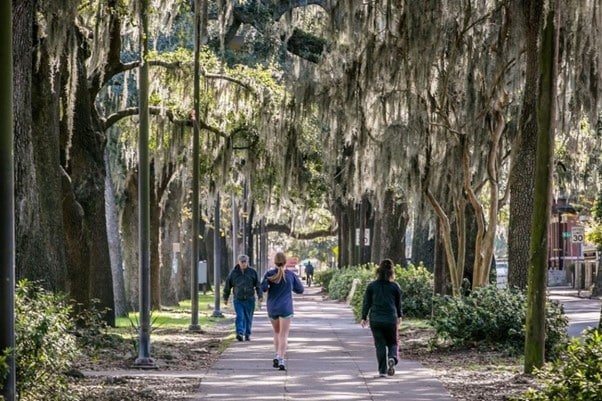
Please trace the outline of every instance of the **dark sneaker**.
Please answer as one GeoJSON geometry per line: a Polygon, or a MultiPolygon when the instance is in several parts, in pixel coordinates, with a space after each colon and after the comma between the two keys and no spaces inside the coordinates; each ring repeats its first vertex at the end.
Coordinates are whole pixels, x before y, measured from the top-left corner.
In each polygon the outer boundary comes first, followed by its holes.
{"type": "Polygon", "coordinates": [[[243,341],[243,336],[241,334],[237,334],[236,337],[237,340],[239,341],[243,341]]]}
{"type": "Polygon", "coordinates": [[[393,358],[388,358],[388,366],[387,375],[392,376],[395,374],[395,359],[393,358]]]}
{"type": "Polygon", "coordinates": [[[280,360],[279,363],[279,370],[282,371],[286,371],[286,368],[284,360],[280,360]]]}
{"type": "Polygon", "coordinates": [[[250,336],[248,335],[245,336],[245,341],[250,341],[250,336]]]}
{"type": "Polygon", "coordinates": [[[279,360],[278,358],[274,358],[273,361],[273,367],[275,368],[279,368],[279,360]]]}

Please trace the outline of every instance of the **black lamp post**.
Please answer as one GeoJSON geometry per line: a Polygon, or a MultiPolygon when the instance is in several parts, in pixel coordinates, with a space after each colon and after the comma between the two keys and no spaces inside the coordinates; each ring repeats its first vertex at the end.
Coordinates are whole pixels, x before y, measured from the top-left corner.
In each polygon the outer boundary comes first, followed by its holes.
{"type": "Polygon", "coordinates": [[[0,103],[0,323],[0,354],[9,349],[8,368],[7,374],[0,382],[0,394],[7,401],[12,401],[16,399],[15,363],[14,354],[15,340],[14,323],[15,267],[14,201],[14,195],[13,112],[12,108],[13,86],[12,33],[12,1],[4,1],[0,6],[0,14],[2,22],[0,29],[0,95],[2,99],[0,103]]]}
{"type": "Polygon", "coordinates": [[[221,269],[221,255],[222,249],[221,245],[220,228],[220,195],[218,191],[216,195],[214,215],[214,310],[212,314],[213,317],[225,317],[221,311],[220,304],[221,269]]]}

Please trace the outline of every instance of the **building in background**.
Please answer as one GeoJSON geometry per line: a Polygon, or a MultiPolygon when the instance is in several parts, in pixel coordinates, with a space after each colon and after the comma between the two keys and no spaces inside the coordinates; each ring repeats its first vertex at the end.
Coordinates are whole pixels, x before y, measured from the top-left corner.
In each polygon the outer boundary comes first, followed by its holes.
{"type": "Polygon", "coordinates": [[[589,290],[595,279],[598,270],[597,255],[595,248],[584,243],[585,237],[583,222],[577,211],[568,201],[567,197],[561,196],[553,201],[550,223],[548,233],[548,286],[571,286],[577,289],[589,290]]]}

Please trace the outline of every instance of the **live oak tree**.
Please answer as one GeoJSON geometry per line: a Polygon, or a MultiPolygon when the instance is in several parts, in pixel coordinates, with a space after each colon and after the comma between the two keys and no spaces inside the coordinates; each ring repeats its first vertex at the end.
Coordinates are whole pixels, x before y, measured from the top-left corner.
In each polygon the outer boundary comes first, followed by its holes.
{"type": "MultiPolygon", "coordinates": [[[[291,213],[304,213],[314,207],[330,207],[338,234],[341,265],[393,256],[401,262],[405,259],[405,235],[410,219],[439,222],[416,225],[414,238],[442,245],[438,266],[446,268],[457,295],[467,271],[474,286],[487,285],[499,210],[510,198],[510,283],[526,285],[525,238],[529,238],[534,158],[535,100],[537,37],[540,27],[538,2],[490,1],[397,2],[258,1],[209,3],[207,46],[202,59],[202,116],[201,196],[204,238],[212,238],[209,208],[216,193],[240,199],[247,193],[245,223],[248,243],[252,245],[253,224],[287,204],[291,213]],[[355,228],[370,229],[372,251],[359,253],[355,245],[355,228]]],[[[89,1],[78,8],[76,2],[18,2],[15,15],[18,48],[33,50],[18,53],[16,112],[18,265],[22,275],[45,279],[50,288],[67,289],[84,305],[93,297],[101,298],[103,307],[114,305],[111,278],[119,282],[121,272],[113,244],[122,244],[126,283],[113,286],[122,304],[135,298],[136,239],[136,120],[135,73],[140,64],[129,19],[135,2],[89,1]],[[110,220],[106,231],[104,187],[116,193],[106,197],[110,220]],[[33,34],[32,29],[47,29],[47,35],[33,34]]],[[[191,224],[189,209],[191,118],[190,2],[166,0],[151,16],[152,35],[151,84],[151,255],[154,307],[185,295],[189,273],[180,269],[177,277],[171,275],[172,242],[183,244],[181,255],[188,255],[191,224]]],[[[580,114],[595,127],[597,101],[596,57],[599,40],[588,27],[586,16],[596,19],[601,11],[590,2],[575,2],[565,18],[567,31],[561,56],[562,120],[569,131],[580,114]]],[[[267,222],[268,229],[298,233],[286,218],[267,222]]],[[[200,252],[211,260],[212,245],[208,242],[200,252]]],[[[222,214],[226,228],[231,211],[222,214]]]]}

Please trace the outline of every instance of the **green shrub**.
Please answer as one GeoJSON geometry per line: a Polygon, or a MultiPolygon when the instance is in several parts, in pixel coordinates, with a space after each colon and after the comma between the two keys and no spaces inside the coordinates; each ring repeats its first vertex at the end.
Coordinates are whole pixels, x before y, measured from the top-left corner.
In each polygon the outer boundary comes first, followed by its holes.
{"type": "Polygon", "coordinates": [[[579,401],[602,400],[602,333],[592,328],[582,340],[573,339],[568,346],[565,353],[546,368],[539,372],[538,376],[542,383],[542,387],[537,390],[531,389],[518,400],[525,401],[562,401],[566,400],[579,401]]]}
{"type": "Polygon", "coordinates": [[[329,285],[332,278],[339,269],[333,268],[328,268],[326,269],[320,270],[318,271],[314,274],[314,278],[315,282],[322,286],[324,290],[328,291],[329,285]]]}
{"type": "Polygon", "coordinates": [[[66,401],[76,399],[68,390],[67,376],[65,374],[78,354],[74,335],[72,334],[73,324],[70,318],[71,308],[62,296],[53,294],[35,286],[26,281],[22,281],[17,285],[15,307],[16,365],[17,392],[21,401],[66,401]]]}
{"type": "Polygon", "coordinates": [[[434,278],[432,273],[427,270],[422,264],[415,266],[410,263],[406,269],[396,265],[395,273],[396,281],[400,286],[402,293],[402,309],[404,317],[426,318],[431,316],[432,311],[434,278]]]}
{"type": "MultiPolygon", "coordinates": [[[[405,317],[430,317],[432,308],[433,276],[423,265],[416,266],[410,265],[405,269],[398,265],[395,268],[396,281],[400,285],[402,292],[402,309],[405,317]]],[[[356,319],[360,319],[364,293],[368,283],[376,278],[375,270],[377,265],[371,264],[340,269],[340,271],[335,274],[330,282],[329,291],[330,298],[342,300],[346,298],[351,290],[352,284],[354,279],[359,279],[360,283],[357,287],[350,303],[352,307],[356,319]]]]}
{"type": "Polygon", "coordinates": [[[369,269],[364,268],[360,269],[354,278],[358,279],[359,283],[357,284],[356,289],[350,301],[351,306],[355,317],[358,322],[361,318],[361,314],[363,303],[364,295],[368,284],[375,279],[376,274],[374,265],[368,265],[365,267],[373,267],[369,269]]]}
{"type": "MultiPolygon", "coordinates": [[[[522,352],[524,347],[526,312],[526,298],[524,293],[510,289],[498,289],[493,285],[473,290],[468,296],[456,297],[441,297],[436,299],[435,312],[432,323],[438,337],[449,340],[456,345],[467,345],[480,343],[497,344],[505,345],[518,352],[522,352]]],[[[546,356],[553,359],[566,342],[566,334],[567,320],[563,313],[561,306],[555,302],[548,302],[547,306],[546,327],[546,356]]]]}
{"type": "Polygon", "coordinates": [[[364,265],[349,267],[341,269],[335,274],[330,282],[328,290],[329,296],[333,299],[342,300],[346,299],[351,289],[354,278],[358,278],[361,280],[374,277],[374,264],[367,264],[369,265],[364,265]]]}

